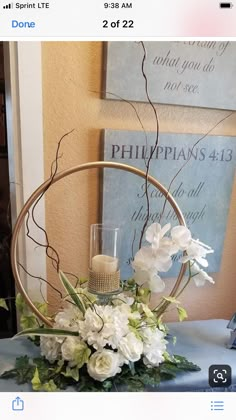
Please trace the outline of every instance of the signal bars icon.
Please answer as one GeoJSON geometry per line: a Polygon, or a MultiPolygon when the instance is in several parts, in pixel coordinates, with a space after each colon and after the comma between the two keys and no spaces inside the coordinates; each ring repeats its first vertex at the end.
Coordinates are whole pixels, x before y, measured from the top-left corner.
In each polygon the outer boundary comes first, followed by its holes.
{"type": "Polygon", "coordinates": [[[3,6],[3,9],[12,9],[13,7],[13,3],[9,3],[9,4],[3,6]]]}

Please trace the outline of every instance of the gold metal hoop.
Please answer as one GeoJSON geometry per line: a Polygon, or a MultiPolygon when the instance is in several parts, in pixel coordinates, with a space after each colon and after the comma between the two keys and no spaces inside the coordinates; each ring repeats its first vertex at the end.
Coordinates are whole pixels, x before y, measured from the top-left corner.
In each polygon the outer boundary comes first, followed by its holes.
{"type": "MultiPolygon", "coordinates": [[[[50,183],[54,184],[63,178],[75,173],[85,170],[92,169],[107,168],[123,170],[134,174],[142,178],[146,179],[146,172],[143,171],[137,168],[126,164],[102,161],[92,162],[75,166],[59,173],[54,178],[52,183],[50,179],[46,181],[37,188],[29,198],[23,207],[18,217],[13,231],[11,249],[11,264],[14,278],[17,286],[27,303],[35,315],[44,323],[49,326],[53,325],[51,321],[48,318],[41,314],[29,297],[22,283],[18,269],[17,256],[17,248],[18,238],[20,230],[28,211],[39,196],[46,191],[50,183]]],[[[148,175],[148,182],[157,188],[166,198],[174,210],[180,225],[186,226],[184,217],[180,209],[172,196],[165,187],[152,176],[148,175]]],[[[172,290],[170,296],[175,296],[178,290],[187,266],[188,265],[182,263],[178,277],[172,290]]]]}

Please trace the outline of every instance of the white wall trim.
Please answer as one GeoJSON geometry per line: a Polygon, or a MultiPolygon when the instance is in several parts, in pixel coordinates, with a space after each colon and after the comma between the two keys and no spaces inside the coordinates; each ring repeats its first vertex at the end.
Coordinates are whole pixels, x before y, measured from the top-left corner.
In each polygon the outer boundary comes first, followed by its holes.
{"type": "MultiPolygon", "coordinates": [[[[12,216],[13,226],[17,216],[23,205],[32,193],[44,180],[43,122],[42,97],[42,79],[41,46],[41,42],[11,42],[5,45],[6,100],[7,130],[8,135],[10,188],[11,192],[11,196],[12,216]]],[[[19,259],[31,274],[36,274],[45,278],[46,274],[46,263],[45,250],[38,248],[22,234],[19,243],[19,259]]],[[[29,276],[22,276],[26,288],[32,299],[40,299],[41,295],[38,281],[30,278],[29,276]]],[[[42,199],[36,213],[37,219],[40,225],[45,226],[45,203],[42,199]]],[[[32,227],[32,235],[42,242],[44,238],[32,227]]],[[[43,293],[45,294],[47,286],[43,285],[43,293]]]]}

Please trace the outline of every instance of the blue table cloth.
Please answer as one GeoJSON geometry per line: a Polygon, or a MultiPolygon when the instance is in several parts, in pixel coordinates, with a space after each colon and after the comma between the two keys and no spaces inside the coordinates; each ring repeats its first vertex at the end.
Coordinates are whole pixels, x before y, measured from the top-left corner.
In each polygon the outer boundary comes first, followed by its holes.
{"type": "MultiPolygon", "coordinates": [[[[170,353],[185,356],[187,359],[200,366],[201,371],[197,372],[188,372],[179,374],[176,379],[163,382],[154,390],[161,392],[169,392],[226,391],[236,391],[236,350],[226,348],[229,340],[230,332],[227,328],[228,320],[208,320],[206,321],[188,321],[181,323],[169,323],[168,325],[170,334],[178,339],[174,347],[170,342],[168,349],[170,353]],[[232,385],[227,388],[210,388],[208,381],[208,371],[210,366],[215,364],[226,364],[231,366],[232,370],[232,385]]],[[[31,357],[37,357],[40,352],[39,348],[35,347],[30,341],[25,338],[15,340],[5,339],[0,340],[0,372],[12,368],[16,357],[27,355],[31,357]]],[[[32,391],[31,384],[18,385],[12,380],[4,380],[0,379],[0,392],[4,391],[11,392],[25,392],[32,391]]],[[[73,387],[67,390],[73,392],[73,387]]],[[[153,390],[153,388],[146,391],[153,390]]]]}

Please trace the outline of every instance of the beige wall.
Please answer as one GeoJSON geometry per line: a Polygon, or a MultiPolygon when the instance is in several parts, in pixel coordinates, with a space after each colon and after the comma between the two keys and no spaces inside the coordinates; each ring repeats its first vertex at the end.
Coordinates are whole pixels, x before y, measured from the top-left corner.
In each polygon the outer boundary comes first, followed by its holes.
{"type": "MultiPolygon", "coordinates": [[[[63,156],[60,160],[60,170],[81,163],[99,159],[99,146],[101,129],[105,128],[139,130],[140,126],[131,107],[127,104],[99,99],[99,94],[95,93],[101,90],[102,64],[102,44],[98,42],[47,42],[42,44],[43,76],[44,135],[45,143],[45,174],[48,178],[51,163],[54,159],[57,143],[62,135],[74,128],[75,130],[65,141],[62,148],[63,156]]],[[[49,236],[60,255],[62,269],[86,276],[88,260],[89,225],[97,220],[98,203],[97,180],[95,170],[74,175],[57,184],[46,197],[46,222],[49,236]]],[[[182,297],[182,301],[188,312],[190,319],[229,318],[236,309],[236,249],[235,245],[236,227],[236,186],[235,184],[230,208],[221,271],[215,275],[216,286],[208,285],[203,288],[190,287],[182,297]]],[[[182,132],[193,133],[206,132],[229,112],[224,111],[161,105],[157,107],[159,114],[161,132],[182,132]]],[[[147,130],[155,130],[155,124],[150,107],[146,104],[137,104],[137,109],[147,130]]],[[[225,135],[236,135],[236,114],[215,129],[214,134],[225,135]]],[[[56,274],[48,262],[48,277],[57,282],[56,274]]],[[[168,313],[168,319],[175,319],[175,312],[168,313]]],[[[169,288],[173,283],[173,278],[167,281],[169,288]]],[[[50,300],[54,300],[49,290],[50,300]]]]}

